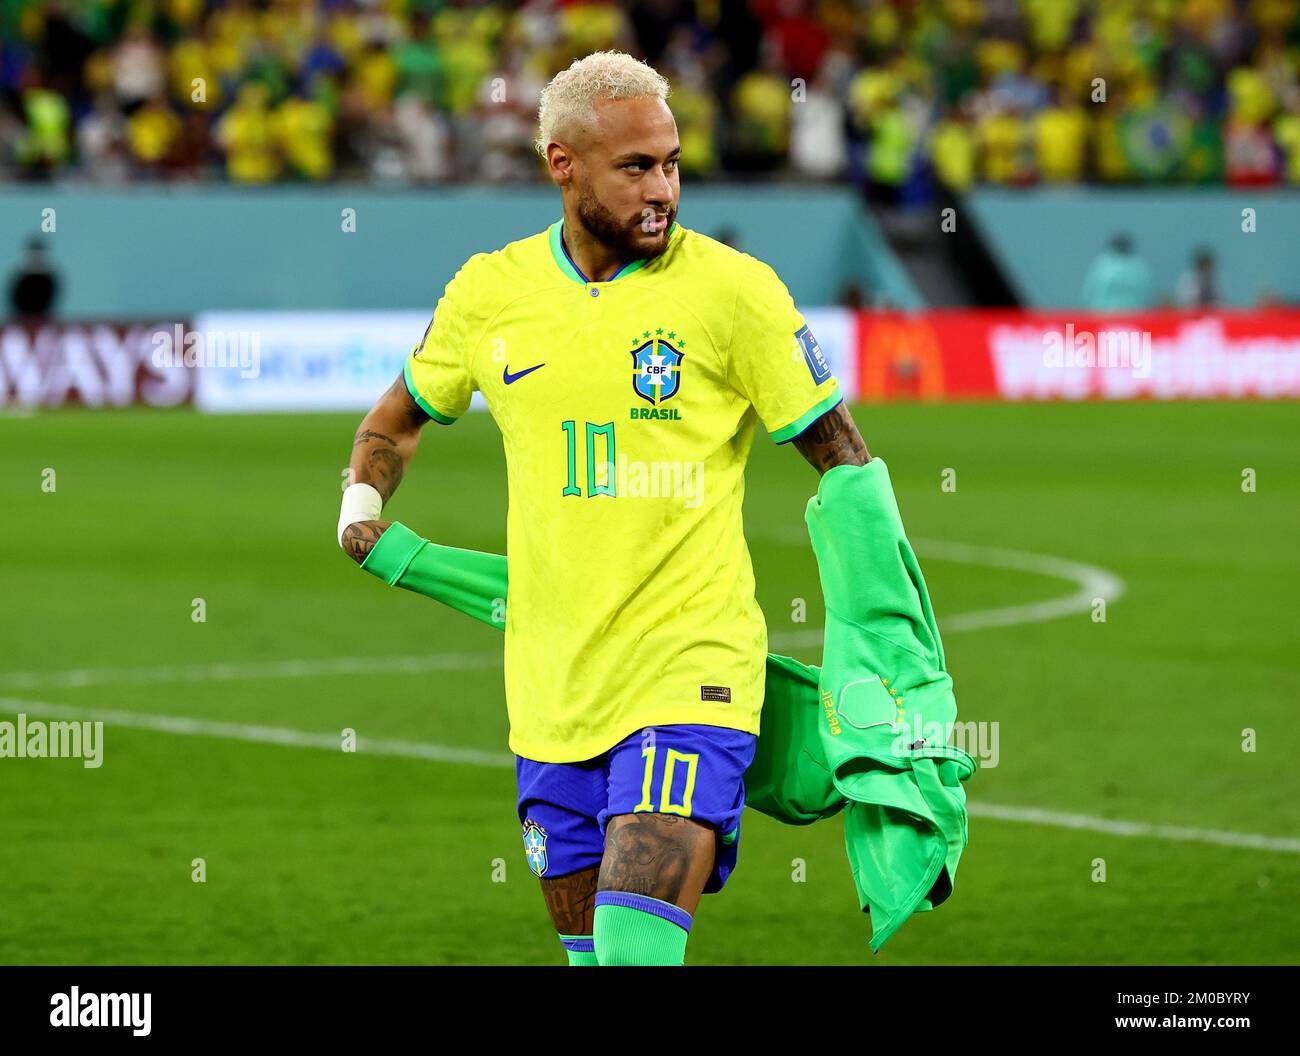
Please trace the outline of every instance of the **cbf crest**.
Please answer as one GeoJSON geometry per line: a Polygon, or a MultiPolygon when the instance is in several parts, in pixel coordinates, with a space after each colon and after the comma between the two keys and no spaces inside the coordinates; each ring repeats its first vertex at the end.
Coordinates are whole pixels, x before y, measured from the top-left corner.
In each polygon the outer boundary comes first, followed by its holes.
{"type": "Polygon", "coordinates": [[[525,821],[523,831],[523,840],[525,848],[525,853],[530,869],[536,876],[540,877],[544,875],[548,867],[547,846],[547,833],[543,828],[530,818],[525,821]]]}
{"type": "Polygon", "coordinates": [[[681,387],[684,340],[674,331],[666,333],[661,327],[652,333],[648,330],[634,339],[631,354],[633,360],[632,377],[634,391],[638,396],[656,406],[676,395],[681,387]]]}

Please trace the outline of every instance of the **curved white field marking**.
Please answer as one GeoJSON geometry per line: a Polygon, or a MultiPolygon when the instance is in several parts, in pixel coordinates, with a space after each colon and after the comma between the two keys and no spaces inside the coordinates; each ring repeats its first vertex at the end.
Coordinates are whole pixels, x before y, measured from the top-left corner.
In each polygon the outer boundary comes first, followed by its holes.
{"type": "MultiPolygon", "coordinates": [[[[126,668],[89,668],[50,672],[0,672],[0,689],[17,690],[54,687],[73,688],[96,685],[247,680],[357,674],[416,673],[439,670],[470,670],[503,666],[500,651],[472,653],[437,653],[384,657],[364,656],[126,668]]],[[[939,619],[941,634],[946,634],[1050,620],[1088,610],[1096,597],[1112,602],[1124,594],[1124,583],[1117,575],[1102,568],[1063,558],[1005,548],[916,538],[912,543],[922,554],[949,561],[1040,574],[1073,581],[1078,589],[1067,596],[1024,604],[956,614],[939,619]]],[[[822,645],[823,629],[811,629],[771,632],[768,643],[777,650],[822,645]]],[[[749,533],[753,536],[791,545],[808,540],[788,534],[749,533]]]]}
{"type": "MultiPolygon", "coordinates": [[[[913,538],[912,542],[919,555],[959,563],[1038,574],[1071,581],[1077,586],[1071,594],[1035,602],[956,614],[939,618],[940,633],[944,635],[994,627],[1003,627],[1051,620],[1089,610],[1098,597],[1109,603],[1123,596],[1125,584],[1117,574],[1102,568],[1060,557],[1006,548],[920,538],[913,538]]],[[[824,638],[821,628],[772,633],[769,642],[779,648],[821,645],[824,638]]],[[[776,541],[792,540],[769,536],[776,541]]]]}
{"type": "Polygon", "coordinates": [[[1100,567],[1060,557],[1006,548],[919,538],[913,541],[920,551],[941,560],[1044,575],[1073,581],[1078,587],[1073,594],[1032,603],[957,614],[941,622],[941,631],[962,631],[1046,621],[1089,610],[1098,597],[1110,604],[1124,595],[1125,584],[1117,574],[1100,567]]]}
{"type": "MultiPolygon", "coordinates": [[[[341,752],[339,733],[316,733],[289,728],[224,722],[178,716],[81,707],[0,696],[0,710],[62,720],[101,721],[110,726],[128,727],[176,735],[206,737],[341,752]]],[[[1136,838],[1163,839],[1296,854],[1300,854],[1300,839],[1249,833],[1201,829],[1104,818],[1032,808],[972,802],[967,805],[969,816],[1136,838]]],[[[514,769],[513,754],[403,740],[357,737],[357,752],[363,754],[412,758],[498,769],[514,769]]]]}

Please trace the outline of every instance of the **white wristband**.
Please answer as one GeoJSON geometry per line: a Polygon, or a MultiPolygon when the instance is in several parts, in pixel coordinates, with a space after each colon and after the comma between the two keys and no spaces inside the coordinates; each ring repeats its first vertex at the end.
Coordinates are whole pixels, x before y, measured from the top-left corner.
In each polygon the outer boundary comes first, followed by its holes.
{"type": "Polygon", "coordinates": [[[338,529],[338,540],[341,547],[344,532],[349,525],[360,521],[377,520],[381,515],[383,503],[380,493],[369,483],[353,483],[343,491],[338,529]]]}

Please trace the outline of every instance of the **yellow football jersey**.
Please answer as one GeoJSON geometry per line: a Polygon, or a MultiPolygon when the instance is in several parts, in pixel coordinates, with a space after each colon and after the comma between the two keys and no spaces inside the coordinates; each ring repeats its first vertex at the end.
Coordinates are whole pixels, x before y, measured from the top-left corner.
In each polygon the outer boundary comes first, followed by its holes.
{"type": "Polygon", "coordinates": [[[447,285],[423,339],[406,363],[409,392],[435,421],[449,425],[467,411],[473,390],[480,390],[503,436],[508,482],[505,684],[512,752],[542,762],[576,762],[597,756],[643,726],[701,723],[758,733],[768,639],[741,524],[745,466],[759,419],[777,443],[789,441],[843,398],[828,363],[782,282],[766,264],[674,223],[665,253],[650,261],[633,261],[607,282],[588,282],[567,255],[559,221],[547,231],[470,259],[447,285]]]}

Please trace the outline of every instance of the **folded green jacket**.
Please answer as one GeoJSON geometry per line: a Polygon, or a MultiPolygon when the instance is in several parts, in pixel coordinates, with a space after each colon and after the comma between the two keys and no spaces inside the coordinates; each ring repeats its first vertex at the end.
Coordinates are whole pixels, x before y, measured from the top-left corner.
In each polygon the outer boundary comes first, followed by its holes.
{"type": "MultiPolygon", "coordinates": [[[[844,811],[846,845],[861,908],[872,916],[874,952],[913,912],[931,910],[949,896],[967,834],[963,781],[975,771],[971,756],[945,743],[956,709],[925,584],[902,527],[884,462],[877,458],[864,467],[837,467],[825,474],[806,514],[828,607],[824,667],[820,669],[786,656],[767,655],[766,692],[755,756],[745,775],[747,805],[787,824],[807,824],[844,811]],[[916,746],[914,733],[936,735],[916,746]]],[[[389,584],[433,598],[503,631],[508,578],[505,556],[438,545],[394,521],[361,566],[389,584]]]]}
{"type": "Polygon", "coordinates": [[[976,771],[974,758],[948,742],[956,717],[956,704],[931,603],[916,557],[905,535],[885,462],[877,457],[864,466],[838,466],[826,471],[804,514],[819,569],[827,614],[819,689],[828,716],[840,729],[821,739],[835,786],[847,802],[846,844],[862,908],[872,915],[871,947],[876,951],[913,912],[931,910],[949,897],[967,839],[964,781],[976,771]]]}

